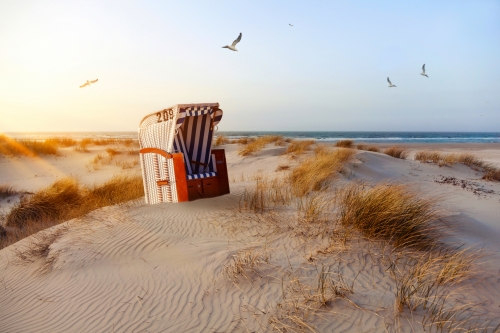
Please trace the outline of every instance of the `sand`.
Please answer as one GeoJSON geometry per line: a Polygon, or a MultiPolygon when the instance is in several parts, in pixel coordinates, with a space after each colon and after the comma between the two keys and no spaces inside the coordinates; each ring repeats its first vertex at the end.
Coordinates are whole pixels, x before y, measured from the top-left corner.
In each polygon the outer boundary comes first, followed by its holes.
{"type": "MultiPolygon", "coordinates": [[[[230,195],[178,204],[147,205],[141,200],[97,210],[82,218],[69,221],[27,238],[0,251],[0,332],[265,332],[291,325],[287,331],[348,332],[423,332],[423,310],[398,312],[394,311],[395,283],[388,272],[389,265],[382,259],[385,249],[361,238],[343,248],[325,250],[328,241],[317,237],[304,239],[295,230],[281,226],[278,231],[255,222],[250,213],[238,213],[238,204],[245,187],[253,185],[256,176],[277,177],[283,173],[275,171],[278,165],[296,165],[301,158],[293,159],[280,155],[285,148],[270,145],[253,156],[239,157],[236,145],[225,145],[231,189],[230,195]],[[330,267],[332,276],[341,276],[355,291],[346,298],[338,297],[322,308],[301,304],[301,295],[317,293],[318,275],[323,267],[330,267]],[[37,244],[44,235],[53,237],[48,253],[31,261],[22,261],[16,253],[37,244]],[[246,258],[247,268],[254,262],[256,266],[239,275],[234,273],[234,258],[246,258]],[[290,313],[295,315],[304,320],[301,328],[290,321],[290,313]]],[[[484,181],[479,173],[465,166],[441,167],[409,160],[400,160],[380,153],[358,152],[348,171],[339,176],[336,187],[355,180],[373,184],[387,181],[408,184],[425,195],[435,197],[453,229],[448,241],[482,254],[470,276],[459,284],[450,299],[475,307],[473,320],[491,331],[500,321],[500,183],[484,181]],[[469,181],[467,188],[437,181],[449,177],[469,181]]],[[[100,182],[123,170],[112,164],[90,172],[85,165],[98,151],[87,154],[66,150],[64,157],[30,160],[24,157],[11,160],[0,157],[0,184],[10,184],[21,190],[34,191],[69,173],[87,183],[100,182]]],[[[470,151],[500,165],[499,145],[449,146],[433,146],[442,151],[470,151]]],[[[411,146],[414,152],[423,146],[411,146]]],[[[3,201],[3,210],[8,209],[7,202],[3,201]]]]}

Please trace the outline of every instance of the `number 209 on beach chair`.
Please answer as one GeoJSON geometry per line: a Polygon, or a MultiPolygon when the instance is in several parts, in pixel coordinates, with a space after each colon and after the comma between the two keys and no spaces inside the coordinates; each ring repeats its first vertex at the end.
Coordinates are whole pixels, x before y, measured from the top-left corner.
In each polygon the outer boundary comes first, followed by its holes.
{"type": "Polygon", "coordinates": [[[224,149],[212,149],[212,143],[214,130],[224,114],[217,103],[207,103],[205,104],[179,104],[158,112],[151,113],[144,117],[140,123],[138,132],[140,148],[140,160],[144,185],[146,203],[151,204],[166,202],[181,202],[223,195],[230,193],[225,153],[224,149]]]}

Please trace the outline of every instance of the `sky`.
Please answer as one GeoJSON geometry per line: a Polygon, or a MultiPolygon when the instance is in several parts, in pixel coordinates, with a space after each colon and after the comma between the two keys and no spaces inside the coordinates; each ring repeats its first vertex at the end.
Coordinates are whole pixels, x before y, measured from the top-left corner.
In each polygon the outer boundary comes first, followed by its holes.
{"type": "Polygon", "coordinates": [[[176,104],[218,102],[225,113],[218,130],[238,131],[500,131],[500,1],[347,1],[148,1],[16,1],[0,0],[0,132],[47,131],[135,131],[144,115],[176,104]],[[241,31],[243,35],[236,52],[221,47],[233,42],[241,31]],[[89,87],[79,88],[86,80],[100,80],[89,87]],[[425,62],[428,78],[419,74],[425,62]],[[387,76],[397,87],[388,89],[387,76]]]}

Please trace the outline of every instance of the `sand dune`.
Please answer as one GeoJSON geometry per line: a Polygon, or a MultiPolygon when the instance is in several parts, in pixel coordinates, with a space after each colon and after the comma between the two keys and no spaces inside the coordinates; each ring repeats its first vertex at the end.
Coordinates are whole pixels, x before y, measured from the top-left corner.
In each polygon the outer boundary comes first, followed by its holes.
{"type": "MultiPolygon", "coordinates": [[[[0,332],[266,332],[292,325],[290,313],[304,320],[303,326],[290,326],[287,331],[348,332],[422,332],[425,314],[423,310],[396,312],[394,304],[396,285],[389,271],[390,254],[378,244],[359,237],[344,245],[319,237],[299,237],[295,231],[260,224],[251,213],[237,212],[239,198],[245,187],[253,184],[252,176],[258,174],[273,177],[280,174],[275,168],[280,164],[296,165],[298,160],[279,155],[285,149],[271,146],[250,157],[238,157],[236,145],[226,145],[232,195],[178,204],[145,205],[142,200],[100,209],[82,218],[69,221],[27,238],[0,251],[0,332]],[[318,276],[326,266],[329,275],[354,289],[345,297],[335,297],[323,308],[306,301],[307,297],[318,293],[318,276]],[[42,241],[44,235],[57,235],[46,253],[30,262],[16,254],[42,241]],[[235,261],[246,259],[247,270],[239,274],[234,273],[235,261]],[[255,265],[248,269],[251,260],[255,265]]],[[[410,184],[422,192],[436,197],[447,220],[454,223],[447,242],[485,249],[471,276],[457,285],[457,291],[449,296],[459,304],[474,304],[474,319],[493,328],[500,323],[500,184],[481,180],[476,171],[464,166],[443,167],[390,157],[379,153],[359,152],[347,172],[338,179],[338,186],[355,180],[373,183],[388,181],[410,184]],[[444,176],[472,182],[470,189],[438,182],[444,176]]],[[[285,216],[288,208],[284,207],[279,215],[285,216]]]]}

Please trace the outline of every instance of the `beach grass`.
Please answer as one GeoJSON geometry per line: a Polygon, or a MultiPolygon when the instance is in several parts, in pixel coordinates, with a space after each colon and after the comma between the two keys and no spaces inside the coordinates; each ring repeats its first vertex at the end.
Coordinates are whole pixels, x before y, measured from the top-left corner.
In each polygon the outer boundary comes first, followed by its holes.
{"type": "Polygon", "coordinates": [[[251,210],[257,213],[261,213],[266,211],[279,205],[287,205],[291,203],[293,196],[288,178],[286,177],[280,177],[269,180],[268,178],[262,177],[255,179],[255,185],[246,187],[240,198],[239,206],[240,212],[242,209],[251,210]]]}
{"type": "Polygon", "coordinates": [[[222,135],[218,135],[215,141],[214,145],[217,146],[224,145],[230,143],[230,141],[226,136],[222,135]]]}
{"type": "Polygon", "coordinates": [[[120,167],[124,170],[129,169],[131,169],[139,164],[139,160],[137,159],[136,159],[132,161],[116,161],[115,164],[116,165],[120,167]]]}
{"type": "MultiPolygon", "coordinates": [[[[254,215],[254,223],[266,224],[271,232],[288,232],[306,242],[316,242],[319,238],[332,239],[329,246],[305,257],[308,263],[315,265],[318,273],[317,279],[310,274],[301,277],[290,267],[279,267],[280,271],[285,273],[281,280],[281,297],[277,301],[279,305],[268,321],[274,329],[289,332],[316,331],[316,319],[333,306],[335,299],[342,299],[350,304],[349,295],[354,294],[354,282],[347,284],[338,268],[338,279],[334,279],[335,273],[324,262],[341,253],[348,257],[371,258],[378,267],[382,262],[386,269],[379,271],[383,276],[392,277],[394,285],[386,290],[394,293],[395,321],[417,311],[423,329],[431,331],[489,331],[490,327],[477,316],[475,304],[454,304],[450,301],[452,292],[463,287],[462,283],[478,270],[475,263],[479,256],[476,250],[457,248],[445,241],[452,224],[441,222],[441,211],[436,197],[426,196],[406,185],[383,183],[374,186],[354,182],[336,183],[332,192],[322,192],[333,180],[328,176],[315,187],[313,182],[305,181],[319,172],[313,165],[317,163],[319,169],[339,170],[326,156],[340,151],[348,157],[338,157],[334,160],[345,163],[354,152],[349,149],[317,146],[313,155],[274,183],[261,177],[256,178],[256,186],[248,186],[240,202],[240,207],[259,213],[254,215]],[[272,199],[274,191],[287,188],[287,199],[280,202],[272,199]],[[293,172],[299,184],[310,183],[295,190],[292,179],[293,172]],[[329,160],[329,167],[321,166],[324,159],[329,160]],[[345,237],[343,247],[338,244],[345,237]],[[377,250],[371,251],[374,246],[377,250]],[[485,327],[489,330],[480,330],[485,327]]],[[[258,277],[248,275],[262,262],[257,258],[258,250],[243,253],[230,263],[230,276],[242,275],[250,279],[258,277]]],[[[462,161],[474,161],[469,158],[461,158],[462,161]]],[[[280,281],[279,276],[272,277],[280,281]]]]}
{"type": "MultiPolygon", "coordinates": [[[[111,138],[101,139],[83,138],[82,140],[78,141],[74,148],[74,150],[81,152],[89,152],[89,147],[93,145],[98,146],[107,146],[111,145],[118,146],[133,147],[138,146],[138,141],[131,139],[121,139],[111,138]]],[[[117,148],[113,148],[111,149],[117,150],[117,148]]]]}
{"type": "MultiPolygon", "coordinates": [[[[415,253],[401,253],[400,263],[396,262],[389,268],[396,284],[395,311],[400,313],[406,308],[413,312],[420,308],[425,311],[423,323],[428,322],[428,326],[443,324],[443,319],[446,315],[443,306],[450,294],[450,290],[472,275],[477,268],[473,265],[482,255],[470,249],[446,249],[440,248],[425,252],[415,253]]],[[[447,305],[448,310],[455,311],[461,307],[447,305]]],[[[467,324],[468,320],[460,320],[456,318],[458,323],[467,324]]]]}
{"type": "Polygon", "coordinates": [[[376,146],[372,146],[365,144],[361,143],[356,145],[356,149],[361,150],[375,152],[380,152],[380,149],[376,146]]]}
{"type": "Polygon", "coordinates": [[[235,281],[240,276],[244,277],[249,278],[251,273],[255,272],[258,266],[263,263],[269,261],[269,257],[262,253],[249,248],[248,250],[240,250],[235,254],[231,256],[229,263],[225,264],[223,270],[224,275],[231,280],[235,281]]]}
{"type": "Polygon", "coordinates": [[[347,139],[345,140],[340,140],[335,143],[335,147],[349,148],[353,148],[354,142],[353,140],[347,139]]]}
{"type": "Polygon", "coordinates": [[[388,183],[383,183],[370,187],[357,183],[352,183],[339,190],[336,197],[339,215],[339,221],[342,226],[359,230],[367,237],[373,239],[381,239],[391,242],[395,248],[409,247],[426,250],[437,246],[444,233],[444,228],[435,222],[440,216],[436,207],[434,199],[422,197],[407,186],[388,183]]]}
{"type": "Polygon", "coordinates": [[[0,199],[6,198],[14,195],[17,193],[14,188],[13,186],[7,185],[0,185],[0,199]]]}
{"type": "Polygon", "coordinates": [[[79,141],[69,137],[53,137],[42,140],[24,140],[14,139],[2,134],[0,137],[0,155],[9,156],[26,156],[49,155],[56,155],[59,153],[58,148],[73,147],[76,151],[87,152],[90,145],[96,145],[100,146],[107,145],[123,145],[127,147],[130,147],[138,143],[134,140],[130,139],[97,139],[85,138],[79,141]]]}
{"type": "Polygon", "coordinates": [[[256,140],[252,137],[242,137],[240,138],[231,140],[231,143],[237,144],[244,145],[248,144],[256,140]]]}
{"type": "Polygon", "coordinates": [[[18,205],[13,208],[6,217],[6,226],[13,227],[22,228],[27,221],[38,222],[48,220],[60,220],[66,217],[73,218],[71,213],[79,206],[82,200],[82,195],[80,190],[80,186],[76,180],[71,178],[64,178],[37,192],[32,196],[23,198],[18,205]]]}
{"type": "Polygon", "coordinates": [[[284,139],[282,136],[274,135],[268,135],[259,137],[252,141],[246,141],[249,143],[244,144],[238,151],[238,155],[243,156],[248,156],[253,154],[263,149],[267,144],[274,143],[278,146],[283,145],[284,139]]]}
{"type": "Polygon", "coordinates": [[[431,163],[439,165],[440,167],[445,166],[449,166],[460,163],[479,171],[483,171],[483,179],[493,181],[500,181],[500,168],[484,161],[472,154],[468,153],[442,153],[434,151],[418,151],[415,155],[415,160],[425,163],[431,163]]]}
{"type": "Polygon", "coordinates": [[[499,168],[492,166],[488,166],[487,165],[486,170],[482,178],[486,180],[495,181],[500,181],[500,168],[499,168]]]}
{"type": "Polygon", "coordinates": [[[96,209],[129,201],[144,196],[142,176],[117,175],[101,185],[89,186],[84,186],[73,178],[64,178],[41,190],[28,197],[23,198],[9,213],[5,218],[7,227],[17,229],[11,232],[13,237],[7,237],[8,241],[3,241],[0,245],[4,247],[26,236],[50,226],[75,218],[83,216],[96,209]]]}
{"type": "Polygon", "coordinates": [[[293,169],[290,175],[290,179],[293,189],[297,196],[302,196],[313,191],[319,191],[328,187],[328,186],[342,169],[347,161],[349,161],[354,154],[354,150],[345,148],[339,148],[332,150],[325,148],[315,150],[315,155],[305,160],[297,167],[293,169]]]}
{"type": "Polygon", "coordinates": [[[52,141],[48,140],[41,141],[33,140],[19,140],[13,139],[6,135],[0,134],[0,156],[28,156],[32,157],[43,154],[44,155],[58,155],[58,144],[52,141]]]}
{"type": "Polygon", "coordinates": [[[282,171],[289,170],[291,168],[290,165],[286,164],[280,164],[282,165],[278,165],[275,171],[279,171],[277,172],[282,171]]]}
{"type": "Polygon", "coordinates": [[[315,140],[294,140],[290,142],[285,151],[284,154],[292,154],[299,155],[303,153],[311,148],[311,146],[315,144],[315,140]]]}
{"type": "Polygon", "coordinates": [[[405,159],[408,157],[408,152],[406,149],[399,147],[388,147],[390,148],[386,148],[383,152],[385,154],[394,157],[394,158],[405,159]]]}
{"type": "Polygon", "coordinates": [[[472,154],[466,153],[459,153],[461,154],[451,153],[447,154],[434,151],[418,151],[415,155],[414,159],[426,163],[434,163],[440,166],[447,166],[452,165],[456,163],[461,163],[468,166],[473,167],[479,168],[485,166],[484,162],[472,154]]]}
{"type": "Polygon", "coordinates": [[[74,146],[78,143],[77,142],[75,139],[68,137],[53,137],[45,140],[45,142],[52,143],[55,145],[57,145],[59,147],[69,147],[74,146]]]}

